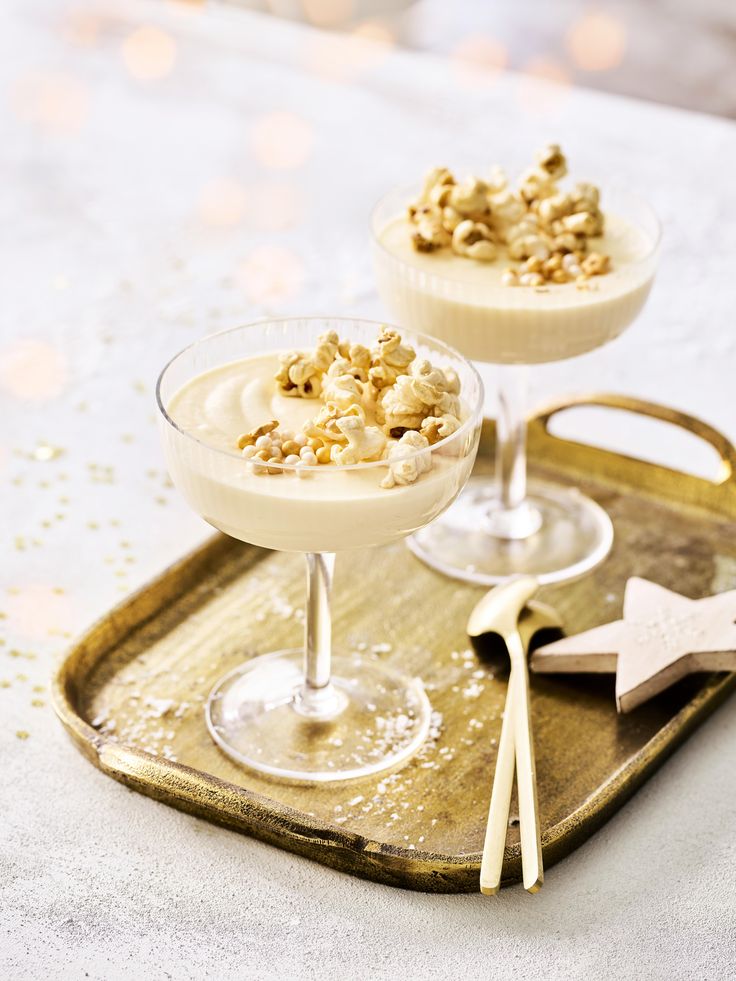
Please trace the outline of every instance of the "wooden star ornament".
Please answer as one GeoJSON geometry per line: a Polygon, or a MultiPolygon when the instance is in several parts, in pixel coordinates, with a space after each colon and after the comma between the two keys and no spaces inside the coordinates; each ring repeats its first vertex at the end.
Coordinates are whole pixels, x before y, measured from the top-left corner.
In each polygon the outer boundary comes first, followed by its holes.
{"type": "Polygon", "coordinates": [[[619,712],[627,713],[688,674],[705,671],[736,671],[736,589],[694,601],[644,579],[633,577],[627,581],[624,598],[623,619],[609,623],[538,648],[531,659],[531,668],[538,673],[616,673],[616,699],[619,712]]]}

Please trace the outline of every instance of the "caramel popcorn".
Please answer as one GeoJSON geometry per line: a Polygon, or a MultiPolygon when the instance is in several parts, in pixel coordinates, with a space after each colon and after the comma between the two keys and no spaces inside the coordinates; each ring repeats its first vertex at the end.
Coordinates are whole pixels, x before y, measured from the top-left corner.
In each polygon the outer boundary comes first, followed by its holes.
{"type": "Polygon", "coordinates": [[[453,382],[441,369],[435,368],[427,361],[415,361],[411,367],[410,373],[397,378],[395,383],[384,395],[378,404],[376,413],[378,420],[383,422],[384,429],[390,436],[399,437],[407,430],[419,429],[427,417],[438,415],[451,415],[458,418],[460,409],[458,395],[453,390],[453,382]]]}
{"type": "MultiPolygon", "coordinates": [[[[299,434],[279,430],[277,420],[271,420],[241,435],[236,443],[255,474],[284,474],[283,463],[301,476],[308,476],[310,469],[332,464],[344,466],[383,460],[395,460],[381,486],[411,483],[431,467],[431,453],[411,461],[399,459],[411,448],[424,449],[452,435],[461,426],[460,381],[455,371],[438,368],[415,354],[394,328],[382,327],[373,348],[341,341],[334,331],[320,336],[313,351],[291,351],[280,356],[280,367],[274,378],[279,392],[290,396],[321,400],[320,409],[299,434]]],[[[447,180],[447,173],[438,171],[434,186],[455,186],[437,183],[447,180]]]]}
{"type": "Polygon", "coordinates": [[[430,416],[424,419],[421,424],[420,434],[425,437],[430,445],[431,445],[451,435],[456,432],[460,425],[460,421],[456,416],[449,414],[445,414],[440,416],[430,416]]]}
{"type": "Polygon", "coordinates": [[[338,352],[349,364],[349,372],[355,378],[362,382],[368,382],[368,372],[371,366],[372,361],[370,349],[361,344],[341,343],[338,348],[338,352]]]}
{"type": "Polygon", "coordinates": [[[468,256],[470,258],[482,261],[490,261],[496,258],[497,251],[492,230],[484,223],[467,219],[462,221],[455,227],[452,237],[452,248],[456,254],[468,256]]]}
{"type": "Polygon", "coordinates": [[[330,456],[333,462],[339,465],[347,465],[380,459],[387,444],[386,436],[375,426],[367,426],[364,419],[357,415],[349,415],[336,420],[336,425],[347,441],[347,445],[343,446],[339,444],[333,445],[330,456]]]}
{"type": "Polygon", "coordinates": [[[595,185],[583,182],[575,183],[570,191],[561,189],[559,183],[568,173],[567,159],[558,144],[549,144],[536,154],[534,165],[522,173],[514,187],[510,186],[505,173],[496,167],[486,180],[472,176],[458,182],[448,168],[436,168],[427,175],[420,196],[409,208],[409,216],[414,225],[413,244],[418,251],[431,252],[451,248],[456,255],[485,262],[493,262],[505,247],[510,260],[525,264],[520,269],[512,268],[502,275],[504,285],[540,287],[540,283],[564,284],[580,277],[603,275],[610,271],[610,257],[603,256],[583,265],[583,258],[588,250],[588,240],[604,234],[604,216],[600,209],[600,193],[595,185]],[[558,261],[568,254],[575,254],[578,272],[573,275],[558,261]]]}
{"type": "Polygon", "coordinates": [[[368,372],[369,380],[375,389],[382,389],[393,385],[398,377],[406,373],[410,364],[415,358],[415,353],[412,348],[403,344],[397,331],[384,327],[380,332],[376,346],[371,353],[372,357],[371,367],[368,372]]]}
{"type": "Polygon", "coordinates": [[[365,422],[365,414],[363,408],[355,402],[345,408],[341,408],[336,402],[326,402],[313,420],[305,424],[304,433],[318,443],[312,449],[318,449],[324,445],[330,445],[335,442],[342,443],[346,441],[346,437],[339,427],[337,422],[347,416],[355,416],[365,422]]]}
{"type": "Polygon", "coordinates": [[[322,387],[322,394],[325,401],[337,405],[342,411],[348,408],[354,403],[360,403],[363,390],[363,383],[356,378],[351,369],[351,362],[339,356],[329,367],[323,378],[322,387]]]}
{"type": "MultiPolygon", "coordinates": [[[[437,203],[436,199],[440,190],[447,189],[456,182],[449,169],[442,167],[438,167],[432,169],[425,177],[424,184],[419,198],[417,204],[437,203]]],[[[410,216],[413,217],[412,210],[414,206],[410,206],[410,216]]]]}
{"type": "Polygon", "coordinates": [[[318,398],[321,392],[322,377],[334,359],[338,346],[338,336],[333,330],[318,337],[318,343],[314,350],[308,353],[297,351],[289,352],[280,356],[281,367],[275,378],[281,394],[302,398],[318,398]]]}
{"type": "Polygon", "coordinates": [[[471,177],[458,184],[453,185],[450,189],[446,203],[461,216],[477,222],[482,221],[490,216],[489,187],[484,181],[471,177]]]}
{"type": "Polygon", "coordinates": [[[567,161],[558,144],[549,144],[537,154],[536,158],[538,166],[551,181],[558,181],[567,175],[567,161]]]}
{"type": "Polygon", "coordinates": [[[592,252],[582,260],[581,264],[582,272],[588,276],[603,275],[609,271],[610,263],[610,257],[596,252],[592,252]]]}
{"type": "Polygon", "coordinates": [[[382,487],[389,489],[396,485],[407,485],[416,481],[421,474],[431,469],[431,453],[423,454],[419,453],[407,459],[406,454],[415,451],[429,448],[429,442],[425,436],[413,429],[404,433],[399,440],[389,446],[387,459],[391,462],[387,473],[381,483],[382,487]]]}

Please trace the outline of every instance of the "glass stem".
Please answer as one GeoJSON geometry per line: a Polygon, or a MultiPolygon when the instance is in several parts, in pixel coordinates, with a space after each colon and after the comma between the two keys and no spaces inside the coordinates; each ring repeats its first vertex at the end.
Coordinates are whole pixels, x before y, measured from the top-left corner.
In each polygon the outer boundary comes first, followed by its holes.
{"type": "Polygon", "coordinates": [[[526,405],[528,382],[528,368],[524,365],[505,365],[498,368],[498,410],[496,424],[496,474],[497,486],[496,499],[489,515],[491,531],[496,537],[513,540],[528,538],[539,529],[541,522],[539,512],[526,500],[527,478],[526,449],[527,434],[526,405]]]}
{"type": "Polygon", "coordinates": [[[528,369],[524,366],[511,365],[499,367],[498,390],[498,411],[496,425],[496,470],[498,485],[498,496],[503,507],[508,510],[516,509],[526,498],[526,440],[527,436],[526,405],[528,378],[528,369]]]}
{"type": "Polygon", "coordinates": [[[304,642],[304,680],[295,698],[294,707],[301,714],[315,720],[328,720],[337,716],[344,706],[344,697],[331,683],[332,627],[330,601],[335,559],[334,553],[307,553],[306,557],[307,569],[307,595],[304,642]]]}

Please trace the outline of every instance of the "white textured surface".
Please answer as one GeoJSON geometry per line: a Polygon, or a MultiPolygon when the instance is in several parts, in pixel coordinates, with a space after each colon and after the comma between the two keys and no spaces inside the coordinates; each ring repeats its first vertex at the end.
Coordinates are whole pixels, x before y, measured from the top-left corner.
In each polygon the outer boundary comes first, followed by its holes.
{"type": "MultiPolygon", "coordinates": [[[[0,689],[0,975],[14,978],[318,977],[715,978],[733,974],[736,939],[733,752],[736,741],[736,704],[725,705],[595,839],[549,873],[546,888],[533,899],[516,888],[491,901],[478,896],[428,897],[364,883],[176,813],[108,781],[75,753],[46,706],[31,705],[71,635],[204,536],[205,528],[164,483],[152,413],[152,384],[162,360],[202,333],[273,311],[381,313],[371,285],[365,228],[370,204],[386,187],[439,160],[525,158],[543,138],[560,138],[581,176],[615,175],[650,196],[665,221],[665,246],[658,284],[646,311],[628,335],[603,352],[537,372],[539,395],[570,388],[607,388],[633,392],[686,408],[736,436],[733,383],[736,361],[733,193],[736,134],[731,123],[582,92],[567,92],[540,113],[541,92],[530,105],[525,84],[510,76],[482,89],[459,85],[456,70],[437,59],[391,53],[341,83],[314,70],[317,39],[294,27],[251,16],[120,4],[89,47],[74,43],[66,14],[51,0],[5,3],[0,62],[5,111],[2,120],[2,316],[0,342],[0,474],[3,479],[0,678],[11,685],[0,689]],[[221,230],[202,223],[197,207],[204,184],[226,175],[262,196],[264,183],[278,181],[302,212],[274,232],[249,219],[221,230]],[[302,166],[274,172],[254,158],[254,125],[261,114],[284,109],[306,119],[315,141],[302,166]],[[165,17],[179,45],[170,76],[145,83],[129,78],[119,46],[140,21],[165,17]],[[304,268],[303,281],[259,304],[259,282],[238,279],[244,262],[263,243],[290,249],[304,268]],[[18,368],[27,341],[42,341],[63,354],[65,368],[46,350],[45,398],[28,399],[28,372],[18,368]],[[40,439],[64,448],[64,456],[46,463],[27,457],[40,439]],[[72,104],[36,96],[41,72],[72,104]]],[[[634,449],[675,459],[676,445],[652,433],[626,437],[634,449]]],[[[734,569],[722,569],[721,589],[734,586],[734,569]]]]}

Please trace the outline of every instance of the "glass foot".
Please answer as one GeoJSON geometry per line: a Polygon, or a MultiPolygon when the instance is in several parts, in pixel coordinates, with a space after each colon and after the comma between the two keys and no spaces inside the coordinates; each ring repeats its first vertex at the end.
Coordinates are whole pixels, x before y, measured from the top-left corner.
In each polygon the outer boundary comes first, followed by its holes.
{"type": "Polygon", "coordinates": [[[598,565],[609,553],[613,539],[613,526],[607,513],[597,504],[574,489],[531,481],[520,526],[534,529],[527,537],[498,536],[504,529],[499,521],[498,506],[494,498],[495,482],[486,476],[471,479],[454,504],[438,519],[408,539],[408,546],[414,554],[431,567],[451,577],[480,585],[494,585],[512,575],[529,574],[537,576],[542,585],[574,579],[598,565]]]}
{"type": "Polygon", "coordinates": [[[409,759],[421,746],[428,735],[431,708],[421,683],[379,662],[359,656],[334,656],[331,684],[319,693],[319,698],[302,699],[301,690],[304,678],[302,650],[289,650],[259,656],[230,672],[213,687],[206,708],[206,720],[211,736],[226,755],[256,771],[281,780],[309,784],[359,778],[397,767],[409,759]]]}

